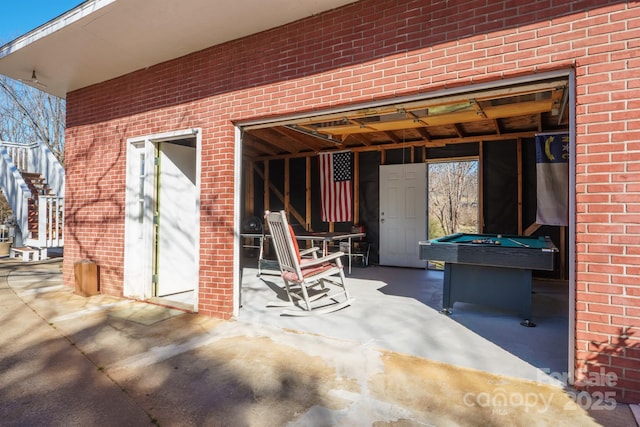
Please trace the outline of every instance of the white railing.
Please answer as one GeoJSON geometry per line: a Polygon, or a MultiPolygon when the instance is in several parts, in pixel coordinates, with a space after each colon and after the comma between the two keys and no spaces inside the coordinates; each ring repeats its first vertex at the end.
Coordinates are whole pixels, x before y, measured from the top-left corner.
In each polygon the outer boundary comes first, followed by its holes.
{"type": "Polygon", "coordinates": [[[13,212],[16,220],[16,224],[19,230],[16,234],[16,243],[21,245],[28,236],[28,200],[32,195],[25,182],[9,154],[4,146],[0,145],[0,185],[13,212]]]}
{"type": "Polygon", "coordinates": [[[13,162],[20,171],[37,173],[42,174],[54,194],[63,197],[64,193],[65,170],[55,157],[47,145],[43,141],[27,144],[23,144],[12,142],[0,141],[0,143],[6,150],[13,162]]]}
{"type": "Polygon", "coordinates": [[[5,147],[11,159],[18,169],[23,171],[34,172],[36,163],[34,151],[37,149],[38,143],[23,144],[19,143],[5,141],[1,141],[2,146],[5,147]]]}
{"type": "Polygon", "coordinates": [[[62,166],[44,142],[21,144],[12,142],[0,141],[0,184],[13,211],[18,229],[16,230],[15,243],[19,245],[23,244],[42,247],[52,247],[63,246],[63,228],[64,224],[63,205],[65,173],[62,166]],[[19,171],[37,173],[42,174],[55,196],[41,196],[31,193],[19,171]],[[29,232],[28,215],[28,199],[38,197],[38,237],[32,237],[29,232]]]}
{"type": "Polygon", "coordinates": [[[38,197],[38,233],[37,238],[30,237],[27,242],[28,245],[42,247],[62,247],[64,244],[64,198],[56,196],[44,196],[42,195],[38,197]]]}

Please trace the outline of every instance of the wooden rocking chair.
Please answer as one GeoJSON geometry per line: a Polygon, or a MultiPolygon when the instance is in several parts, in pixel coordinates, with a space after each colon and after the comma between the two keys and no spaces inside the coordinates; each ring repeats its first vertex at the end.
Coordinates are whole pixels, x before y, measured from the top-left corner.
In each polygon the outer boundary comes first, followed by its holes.
{"type": "Polygon", "coordinates": [[[303,251],[303,254],[311,253],[313,258],[302,258],[293,230],[288,223],[284,210],[279,212],[267,212],[266,217],[271,237],[276,253],[289,301],[270,303],[269,307],[297,307],[297,309],[282,311],[283,315],[299,316],[329,313],[347,307],[352,303],[345,285],[345,277],[341,260],[345,252],[335,252],[322,257],[317,257],[318,248],[313,248],[303,251]]]}

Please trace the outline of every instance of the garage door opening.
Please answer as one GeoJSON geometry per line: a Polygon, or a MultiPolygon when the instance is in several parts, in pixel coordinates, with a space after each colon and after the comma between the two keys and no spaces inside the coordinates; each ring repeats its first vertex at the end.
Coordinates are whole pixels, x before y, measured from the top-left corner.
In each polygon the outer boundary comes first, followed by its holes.
{"type": "MultiPolygon", "coordinates": [[[[240,123],[243,160],[242,186],[239,225],[243,218],[262,215],[265,210],[285,209],[296,226],[309,231],[342,230],[357,226],[364,227],[371,250],[370,267],[353,270],[351,288],[364,292],[361,305],[356,304],[342,313],[333,313],[337,320],[369,318],[368,312],[384,313],[366,327],[357,321],[341,327],[330,318],[323,318],[322,324],[308,323],[308,331],[349,339],[362,339],[366,336],[399,351],[424,352],[421,356],[438,360],[439,356],[414,344],[439,339],[430,334],[445,324],[454,331],[470,332],[491,342],[494,350],[510,354],[503,366],[524,361],[546,371],[571,372],[571,348],[573,278],[568,267],[574,251],[570,239],[572,227],[555,227],[535,223],[535,134],[544,131],[571,133],[573,118],[570,98],[571,86],[568,71],[543,75],[399,99],[394,102],[364,104],[318,113],[294,115],[270,120],[240,123]],[[470,192],[460,202],[468,208],[467,216],[477,217],[476,232],[524,235],[548,235],[561,250],[556,269],[537,283],[543,283],[532,304],[540,309],[537,328],[523,328],[517,315],[477,305],[458,306],[453,317],[429,317],[441,304],[442,273],[438,271],[380,266],[380,250],[382,246],[381,166],[412,164],[438,165],[452,161],[470,166],[476,175],[470,181],[476,189],[476,201],[470,192]],[[352,163],[354,219],[344,223],[324,223],[320,218],[317,152],[347,150],[354,154],[352,163]],[[395,311],[388,308],[397,302],[389,296],[400,297],[410,305],[400,310],[404,317],[394,324],[395,311]],[[411,335],[401,342],[392,342],[391,335],[401,340],[397,333],[386,330],[393,325],[411,335]],[[549,348],[530,348],[531,335],[536,335],[536,342],[547,340],[549,348]],[[430,325],[426,328],[407,328],[408,324],[430,325]],[[415,316],[408,320],[409,311],[415,316]]],[[[258,294],[266,290],[271,295],[279,289],[277,276],[257,278],[253,270],[255,259],[243,264],[241,317],[284,326],[277,314],[271,315],[259,302],[258,294]]],[[[476,362],[465,359],[466,349],[461,348],[459,358],[448,352],[445,362],[477,367],[476,362]]],[[[472,231],[473,221],[465,220],[463,225],[472,231]]],[[[423,222],[429,223],[426,207],[423,222]]],[[[453,343],[442,342],[443,349],[453,343]]]]}

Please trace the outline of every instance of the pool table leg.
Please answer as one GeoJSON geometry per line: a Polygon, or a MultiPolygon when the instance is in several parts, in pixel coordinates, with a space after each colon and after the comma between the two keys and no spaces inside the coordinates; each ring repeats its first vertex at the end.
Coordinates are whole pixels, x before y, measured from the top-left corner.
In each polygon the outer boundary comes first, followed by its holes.
{"type": "Polygon", "coordinates": [[[532,271],[528,269],[519,269],[451,263],[446,262],[444,272],[442,308],[439,313],[450,315],[455,302],[464,302],[489,306],[516,311],[523,320],[520,325],[528,327],[537,326],[531,321],[532,309],[531,293],[532,289],[532,271]]]}
{"type": "Polygon", "coordinates": [[[453,314],[451,309],[453,304],[451,300],[451,269],[452,263],[445,263],[445,268],[443,282],[443,297],[442,308],[439,313],[449,315],[453,314]]]}
{"type": "Polygon", "coordinates": [[[451,262],[444,263],[444,280],[442,290],[442,308],[439,312],[450,317],[453,313],[452,308],[455,301],[451,301],[451,262]]]}

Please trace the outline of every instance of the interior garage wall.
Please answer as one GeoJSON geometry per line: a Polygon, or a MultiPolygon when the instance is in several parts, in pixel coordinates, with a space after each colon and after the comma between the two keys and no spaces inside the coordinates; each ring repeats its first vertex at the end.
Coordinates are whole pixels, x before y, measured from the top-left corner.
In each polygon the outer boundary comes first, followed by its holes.
{"type": "MultiPolygon", "coordinates": [[[[519,171],[516,140],[507,140],[482,143],[482,186],[478,196],[483,198],[483,233],[522,235],[519,229],[518,216],[519,171]]],[[[382,159],[381,151],[366,151],[353,154],[359,156],[359,167],[358,224],[364,226],[371,247],[370,262],[378,263],[379,231],[379,169],[382,159]]],[[[306,157],[269,160],[269,180],[277,189],[285,188],[285,161],[289,161],[289,206],[306,218],[306,157]]],[[[422,147],[384,150],[384,161],[386,165],[420,162],[425,155],[425,161],[479,157],[481,143],[461,143],[426,149],[422,147]]],[[[536,208],[535,148],[533,138],[522,142],[523,152],[521,168],[522,176],[520,192],[523,200],[521,213],[525,228],[535,222],[536,208]]],[[[321,220],[318,160],[316,156],[311,156],[311,231],[328,231],[329,224],[321,220]]],[[[264,180],[261,173],[254,173],[254,212],[249,214],[261,217],[266,209],[264,205],[264,180]]],[[[559,227],[544,226],[532,234],[550,236],[558,248],[561,244],[559,227]]],[[[270,190],[268,209],[273,210],[286,209],[282,199],[270,190]]],[[[354,222],[333,224],[336,231],[348,231],[354,222]]],[[[555,272],[536,272],[540,276],[561,278],[558,268],[555,272]]],[[[292,214],[289,221],[300,230],[306,230],[305,224],[300,224],[292,214]]],[[[352,164],[352,176],[356,177],[355,170],[352,164]]],[[[258,168],[264,172],[263,161],[258,168]]]]}
{"type": "Polygon", "coordinates": [[[515,141],[509,140],[505,141],[499,141],[483,144],[482,169],[482,193],[484,197],[483,206],[484,231],[488,233],[513,234],[518,234],[518,174],[517,149],[515,141]]]}
{"type": "Polygon", "coordinates": [[[379,203],[379,169],[381,158],[380,153],[376,152],[364,152],[359,154],[360,158],[359,193],[359,212],[360,224],[364,225],[370,245],[370,263],[376,263],[379,261],[379,220],[380,216],[379,203]]]}

